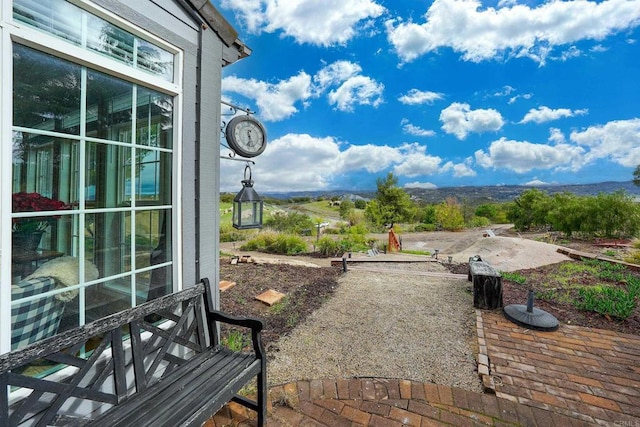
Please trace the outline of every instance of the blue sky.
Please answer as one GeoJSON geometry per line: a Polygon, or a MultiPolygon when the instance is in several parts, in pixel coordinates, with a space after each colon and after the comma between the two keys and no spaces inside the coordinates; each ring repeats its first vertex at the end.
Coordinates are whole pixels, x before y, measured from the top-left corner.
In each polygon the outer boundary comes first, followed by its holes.
{"type": "MultiPolygon", "coordinates": [[[[267,128],[269,144],[252,169],[256,191],[375,190],[375,179],[394,172],[401,186],[427,188],[478,185],[526,185],[571,184],[631,180],[633,170],[640,162],[640,0],[564,1],[378,0],[216,0],[212,3],[240,33],[239,38],[253,50],[251,56],[223,69],[223,100],[251,109],[267,128]]],[[[238,191],[244,167],[242,162],[222,161],[221,188],[226,191],[238,191]]]]}

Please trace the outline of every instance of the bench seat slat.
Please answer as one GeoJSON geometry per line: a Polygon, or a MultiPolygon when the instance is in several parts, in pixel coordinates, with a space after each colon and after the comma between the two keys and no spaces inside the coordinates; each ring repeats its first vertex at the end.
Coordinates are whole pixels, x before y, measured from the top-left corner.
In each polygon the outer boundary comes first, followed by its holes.
{"type": "Polygon", "coordinates": [[[224,348],[219,351],[207,352],[190,361],[184,369],[177,370],[123,403],[109,410],[90,425],[97,427],[126,426],[136,426],[179,425],[192,412],[199,410],[205,412],[210,401],[222,401],[221,408],[232,396],[223,401],[216,397],[223,391],[226,384],[236,378],[244,384],[260,371],[259,363],[252,354],[233,353],[224,348]],[[170,421],[173,417],[182,421],[170,421]],[[175,398],[179,395],[180,399],[175,398]]]}

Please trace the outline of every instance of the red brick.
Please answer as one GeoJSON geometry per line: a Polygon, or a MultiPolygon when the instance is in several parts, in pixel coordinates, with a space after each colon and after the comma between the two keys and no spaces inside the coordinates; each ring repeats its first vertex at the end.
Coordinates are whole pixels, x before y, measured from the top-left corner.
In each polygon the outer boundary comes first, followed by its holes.
{"type": "Polygon", "coordinates": [[[355,379],[351,379],[350,381],[349,379],[349,395],[350,399],[361,399],[362,397],[362,385],[360,380],[355,379]]]}
{"type": "Polygon", "coordinates": [[[391,409],[391,407],[387,405],[382,404],[375,402],[367,401],[363,401],[360,407],[360,410],[373,414],[381,415],[387,417],[391,409]]]}
{"type": "Polygon", "coordinates": [[[314,401],[315,404],[319,406],[323,407],[328,410],[337,414],[340,414],[345,405],[345,404],[337,400],[333,399],[324,399],[320,400],[314,401]]]}
{"type": "Polygon", "coordinates": [[[320,380],[311,380],[309,384],[310,386],[309,392],[310,394],[310,400],[314,400],[322,398],[323,394],[323,382],[320,380]]]}
{"type": "Polygon", "coordinates": [[[500,418],[505,421],[512,422],[518,422],[517,410],[517,406],[514,402],[504,399],[497,399],[498,405],[500,409],[500,414],[501,414],[500,418]]]}
{"type": "MultiPolygon", "coordinates": [[[[483,411],[483,405],[480,393],[466,392],[466,400],[467,404],[465,408],[479,413],[483,411]]],[[[456,407],[461,407],[456,401],[456,407]]]]}
{"type": "Polygon", "coordinates": [[[602,408],[616,411],[620,411],[619,405],[615,402],[609,399],[604,398],[581,392],[579,394],[583,402],[588,404],[602,408]]]}
{"type": "Polygon", "coordinates": [[[319,421],[325,425],[335,427],[351,427],[351,420],[342,417],[330,411],[324,411],[319,421]]]}
{"type": "Polygon", "coordinates": [[[369,426],[372,427],[402,427],[402,424],[396,421],[381,417],[377,415],[373,415],[370,421],[369,426]]]}
{"type": "Polygon", "coordinates": [[[421,416],[417,414],[401,409],[396,408],[391,408],[389,415],[390,418],[396,420],[400,422],[404,425],[416,427],[420,427],[421,423],[421,416]]]}
{"type": "Polygon", "coordinates": [[[556,396],[546,393],[533,390],[531,392],[531,399],[535,401],[540,402],[552,406],[566,408],[567,404],[564,398],[556,396]]]}
{"type": "Polygon", "coordinates": [[[426,399],[424,387],[423,383],[415,382],[415,381],[411,383],[411,393],[412,399],[417,399],[424,400],[426,399]]]}
{"type": "Polygon", "coordinates": [[[389,399],[401,399],[399,381],[397,380],[389,380],[387,384],[387,391],[389,399]]]}
{"type": "Polygon", "coordinates": [[[321,418],[323,412],[325,412],[325,409],[312,403],[309,401],[304,401],[300,403],[300,411],[305,414],[317,420],[321,418]]]}
{"type": "Polygon", "coordinates": [[[456,407],[463,408],[468,408],[467,400],[466,395],[466,391],[462,389],[458,388],[452,388],[453,400],[456,407]]]}
{"type": "Polygon", "coordinates": [[[481,394],[480,396],[484,410],[483,409],[483,413],[488,415],[492,417],[499,417],[500,413],[500,409],[497,400],[498,398],[494,395],[481,394]]]}
{"type": "Polygon", "coordinates": [[[358,409],[349,406],[345,406],[341,414],[344,417],[356,423],[364,425],[368,425],[371,418],[371,415],[358,409]]]}
{"type": "Polygon", "coordinates": [[[381,400],[388,399],[389,397],[387,390],[387,388],[386,381],[382,380],[376,380],[375,382],[374,380],[375,395],[375,399],[377,400],[381,400]]]}
{"type": "Polygon", "coordinates": [[[421,415],[427,417],[434,419],[439,419],[440,409],[424,403],[417,401],[412,400],[409,401],[408,410],[421,415]]]}
{"type": "Polygon", "coordinates": [[[475,424],[470,418],[443,410],[440,416],[440,420],[446,423],[451,424],[457,427],[471,427],[475,424]]]}
{"type": "Polygon", "coordinates": [[[453,406],[453,396],[451,388],[447,386],[441,385],[437,385],[438,390],[440,399],[440,403],[451,406],[453,406]]]}
{"type": "MultiPolygon", "coordinates": [[[[308,401],[310,398],[310,386],[308,381],[297,381],[296,385],[298,392],[299,400],[302,401],[308,401]]],[[[286,387],[285,390],[286,392],[286,387]]]]}
{"type": "Polygon", "coordinates": [[[322,381],[323,391],[323,395],[322,397],[326,399],[335,399],[339,396],[337,396],[337,391],[336,382],[333,380],[324,380],[322,381]]]}
{"type": "Polygon", "coordinates": [[[411,382],[407,380],[400,380],[399,384],[400,390],[400,395],[402,399],[411,399],[411,382]]]}
{"type": "Polygon", "coordinates": [[[435,403],[439,403],[440,401],[438,389],[436,384],[428,383],[424,383],[425,397],[425,398],[428,402],[435,403]]]}
{"type": "Polygon", "coordinates": [[[374,382],[370,380],[363,380],[362,383],[362,395],[363,399],[368,400],[376,400],[376,395],[374,382]]]}
{"type": "Polygon", "coordinates": [[[336,382],[337,389],[338,399],[347,399],[350,397],[349,394],[349,384],[348,380],[340,379],[336,382]]]}

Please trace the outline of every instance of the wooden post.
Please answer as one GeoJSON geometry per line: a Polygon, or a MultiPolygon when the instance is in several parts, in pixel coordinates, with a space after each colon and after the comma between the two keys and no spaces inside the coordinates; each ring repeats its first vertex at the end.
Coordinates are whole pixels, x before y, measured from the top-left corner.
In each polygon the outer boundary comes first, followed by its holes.
{"type": "Polygon", "coordinates": [[[468,277],[473,283],[474,307],[482,309],[495,309],[503,306],[502,289],[502,282],[500,273],[496,271],[493,267],[486,262],[482,260],[478,255],[469,259],[469,272],[468,277]]]}

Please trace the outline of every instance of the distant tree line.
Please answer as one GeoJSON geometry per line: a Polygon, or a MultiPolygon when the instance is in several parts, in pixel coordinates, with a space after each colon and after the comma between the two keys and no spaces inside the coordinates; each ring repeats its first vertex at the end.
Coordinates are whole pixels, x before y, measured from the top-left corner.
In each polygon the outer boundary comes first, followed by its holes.
{"type": "Polygon", "coordinates": [[[547,228],[562,232],[568,236],[579,234],[589,237],[596,237],[615,238],[636,236],[640,228],[640,205],[635,202],[634,198],[622,191],[606,194],[602,193],[596,196],[578,196],[571,193],[561,193],[551,196],[537,189],[531,189],[524,192],[512,202],[506,204],[507,219],[512,222],[517,230],[527,231],[533,228],[547,228]]]}

